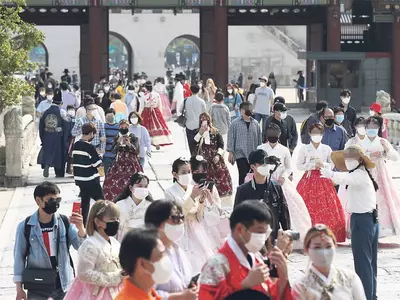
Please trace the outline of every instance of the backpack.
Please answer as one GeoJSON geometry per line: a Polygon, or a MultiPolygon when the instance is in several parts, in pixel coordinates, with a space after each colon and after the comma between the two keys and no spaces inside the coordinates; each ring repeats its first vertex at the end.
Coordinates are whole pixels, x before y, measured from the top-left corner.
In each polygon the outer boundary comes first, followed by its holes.
{"type": "MultiPolygon", "coordinates": [[[[74,278],[75,276],[75,270],[72,258],[69,252],[69,246],[70,248],[69,241],[69,230],[70,224],[67,216],[60,214],[63,223],[66,230],[66,242],[67,248],[69,255],[70,260],[70,264],[73,270],[74,278]]],[[[33,226],[28,225],[29,219],[30,221],[31,216],[29,216],[25,219],[24,228],[24,234],[27,244],[26,252],[25,254],[25,258],[27,258],[29,254],[30,246],[30,237],[31,227],[33,226]]]]}

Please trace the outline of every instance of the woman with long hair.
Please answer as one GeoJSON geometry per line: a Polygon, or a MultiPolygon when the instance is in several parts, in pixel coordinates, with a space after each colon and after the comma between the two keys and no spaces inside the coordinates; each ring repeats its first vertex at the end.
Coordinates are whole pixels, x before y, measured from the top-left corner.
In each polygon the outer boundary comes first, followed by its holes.
{"type": "Polygon", "coordinates": [[[160,97],[161,101],[161,111],[165,121],[169,121],[172,117],[170,105],[168,98],[168,93],[166,87],[164,83],[165,82],[163,78],[160,77],[155,80],[154,89],[154,91],[158,93],[160,97]]]}
{"type": "Polygon", "coordinates": [[[157,92],[153,91],[153,87],[150,81],[147,81],[141,89],[140,106],[139,113],[143,120],[142,126],[146,127],[150,135],[151,139],[153,145],[158,149],[162,146],[171,145],[172,143],[172,136],[170,131],[167,125],[161,112],[161,100],[160,96],[157,92]]]}
{"type": "Polygon", "coordinates": [[[214,182],[221,197],[229,196],[232,195],[232,180],[228,169],[224,160],[224,142],[221,134],[213,126],[210,114],[206,113],[202,113],[199,117],[199,129],[197,134],[195,135],[194,140],[196,142],[195,153],[193,154],[202,156],[208,162],[207,180],[214,182]]]}
{"type": "Polygon", "coordinates": [[[120,248],[120,244],[114,237],[117,233],[119,224],[120,211],[115,203],[105,200],[99,200],[91,207],[86,226],[87,237],[79,248],[78,253],[77,275],[67,294],[64,299],[69,300],[112,300],[123,287],[123,278],[118,256],[120,248]]]}
{"type": "Polygon", "coordinates": [[[213,244],[209,238],[202,223],[206,204],[206,200],[212,198],[211,193],[206,187],[202,187],[197,184],[193,184],[190,161],[180,158],[173,162],[172,169],[173,181],[173,185],[164,191],[166,201],[167,200],[173,201],[183,207],[183,214],[185,218],[185,235],[178,243],[186,253],[188,257],[195,257],[196,259],[191,260],[192,271],[199,274],[205,262],[218,250],[213,244]]]}
{"type": "Polygon", "coordinates": [[[375,102],[370,106],[369,115],[372,117],[376,117],[380,124],[380,130],[378,134],[378,136],[383,138],[388,139],[388,129],[387,131],[388,125],[388,119],[384,119],[382,116],[382,107],[380,103],[376,102],[375,102]]]}
{"type": "Polygon", "coordinates": [[[214,98],[210,98],[210,96],[208,90],[204,85],[202,80],[200,80],[196,82],[198,83],[197,84],[200,89],[199,94],[198,92],[198,97],[204,100],[206,104],[206,107],[207,111],[208,111],[212,104],[214,98]]]}
{"type": "Polygon", "coordinates": [[[149,178],[142,173],[136,173],[130,177],[129,182],[121,193],[116,199],[115,201],[121,212],[120,221],[120,226],[117,237],[118,240],[121,241],[125,235],[130,229],[138,227],[144,225],[144,216],[147,208],[153,200],[148,188],[149,184],[149,178]]]}
{"type": "Polygon", "coordinates": [[[141,125],[143,121],[142,117],[136,112],[131,112],[129,115],[129,121],[131,125],[129,127],[129,132],[133,133],[138,139],[138,141],[140,149],[139,157],[142,168],[145,168],[144,167],[146,160],[146,156],[151,157],[151,139],[148,131],[145,127],[141,125]]]}
{"type": "Polygon", "coordinates": [[[230,111],[231,120],[233,120],[239,117],[240,117],[240,112],[239,107],[242,102],[242,99],[239,94],[234,92],[234,86],[231,84],[227,84],[224,91],[225,96],[224,100],[224,104],[227,105],[230,111]]]}
{"type": "Polygon", "coordinates": [[[277,84],[277,82],[275,78],[274,72],[272,72],[269,74],[268,81],[269,87],[273,90],[274,94],[276,94],[277,84]]]}
{"type": "Polygon", "coordinates": [[[140,149],[139,146],[138,139],[134,134],[129,132],[129,123],[126,119],[119,122],[119,134],[115,136],[112,148],[112,151],[116,153],[116,156],[112,164],[105,177],[103,188],[105,199],[112,201],[122,192],[123,188],[127,185],[132,174],[143,171],[142,167],[139,160],[140,149]]]}
{"type": "Polygon", "coordinates": [[[215,97],[216,91],[217,93],[217,88],[212,78],[208,78],[206,82],[206,88],[210,99],[214,99],[215,97]]]}
{"type": "Polygon", "coordinates": [[[297,191],[302,197],[306,205],[311,218],[312,224],[325,223],[333,230],[338,241],[343,243],[346,239],[345,222],[345,218],[343,209],[334,186],[332,180],[321,177],[320,169],[324,167],[331,168],[332,164],[331,155],[332,151],[330,147],[321,143],[324,129],[321,124],[313,124],[309,130],[311,138],[311,143],[302,146],[298,155],[297,166],[298,170],[305,172],[297,186],[297,191]]]}

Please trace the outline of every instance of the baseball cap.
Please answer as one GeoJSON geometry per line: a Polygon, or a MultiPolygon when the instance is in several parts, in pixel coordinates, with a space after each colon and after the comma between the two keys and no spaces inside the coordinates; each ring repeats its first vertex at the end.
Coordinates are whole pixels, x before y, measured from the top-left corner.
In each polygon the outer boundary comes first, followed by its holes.
{"type": "Polygon", "coordinates": [[[273,107],[274,112],[275,111],[278,111],[283,112],[288,110],[288,109],[285,105],[285,104],[278,102],[276,102],[273,107]]]}
{"type": "Polygon", "coordinates": [[[268,82],[268,78],[266,76],[263,76],[259,77],[259,80],[264,80],[262,81],[268,82]]]}

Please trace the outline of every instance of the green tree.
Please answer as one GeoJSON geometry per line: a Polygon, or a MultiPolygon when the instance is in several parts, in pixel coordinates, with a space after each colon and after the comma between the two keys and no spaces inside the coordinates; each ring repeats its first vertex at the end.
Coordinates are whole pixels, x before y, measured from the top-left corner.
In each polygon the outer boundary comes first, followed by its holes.
{"type": "Polygon", "coordinates": [[[28,96],[33,95],[34,89],[29,83],[22,79],[16,78],[13,74],[20,73],[25,74],[26,71],[36,69],[36,64],[29,61],[29,51],[34,47],[43,42],[44,38],[43,33],[36,29],[33,24],[26,23],[21,19],[20,14],[26,5],[25,0],[0,0],[0,27],[0,111],[5,107],[19,104],[21,100],[21,96],[28,96]]]}

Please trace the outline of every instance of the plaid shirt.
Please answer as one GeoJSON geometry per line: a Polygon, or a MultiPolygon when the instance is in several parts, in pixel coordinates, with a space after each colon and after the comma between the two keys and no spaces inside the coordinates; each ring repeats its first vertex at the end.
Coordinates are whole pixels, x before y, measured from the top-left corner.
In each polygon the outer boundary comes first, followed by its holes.
{"type": "Polygon", "coordinates": [[[248,159],[249,155],[252,151],[256,150],[258,146],[262,144],[262,138],[260,126],[258,122],[255,119],[251,118],[248,126],[241,116],[240,118],[234,120],[231,124],[228,130],[228,134],[227,149],[228,152],[233,152],[236,160],[242,158],[248,159]]]}
{"type": "Polygon", "coordinates": [[[91,120],[88,119],[86,115],[84,117],[77,119],[74,126],[72,130],[72,135],[75,137],[82,135],[82,126],[87,123],[91,123],[95,125],[97,130],[97,132],[94,138],[91,142],[91,144],[97,148],[100,147],[100,150],[104,153],[106,145],[106,139],[103,143],[100,139],[101,138],[106,138],[106,136],[103,122],[94,118],[91,120]]]}

